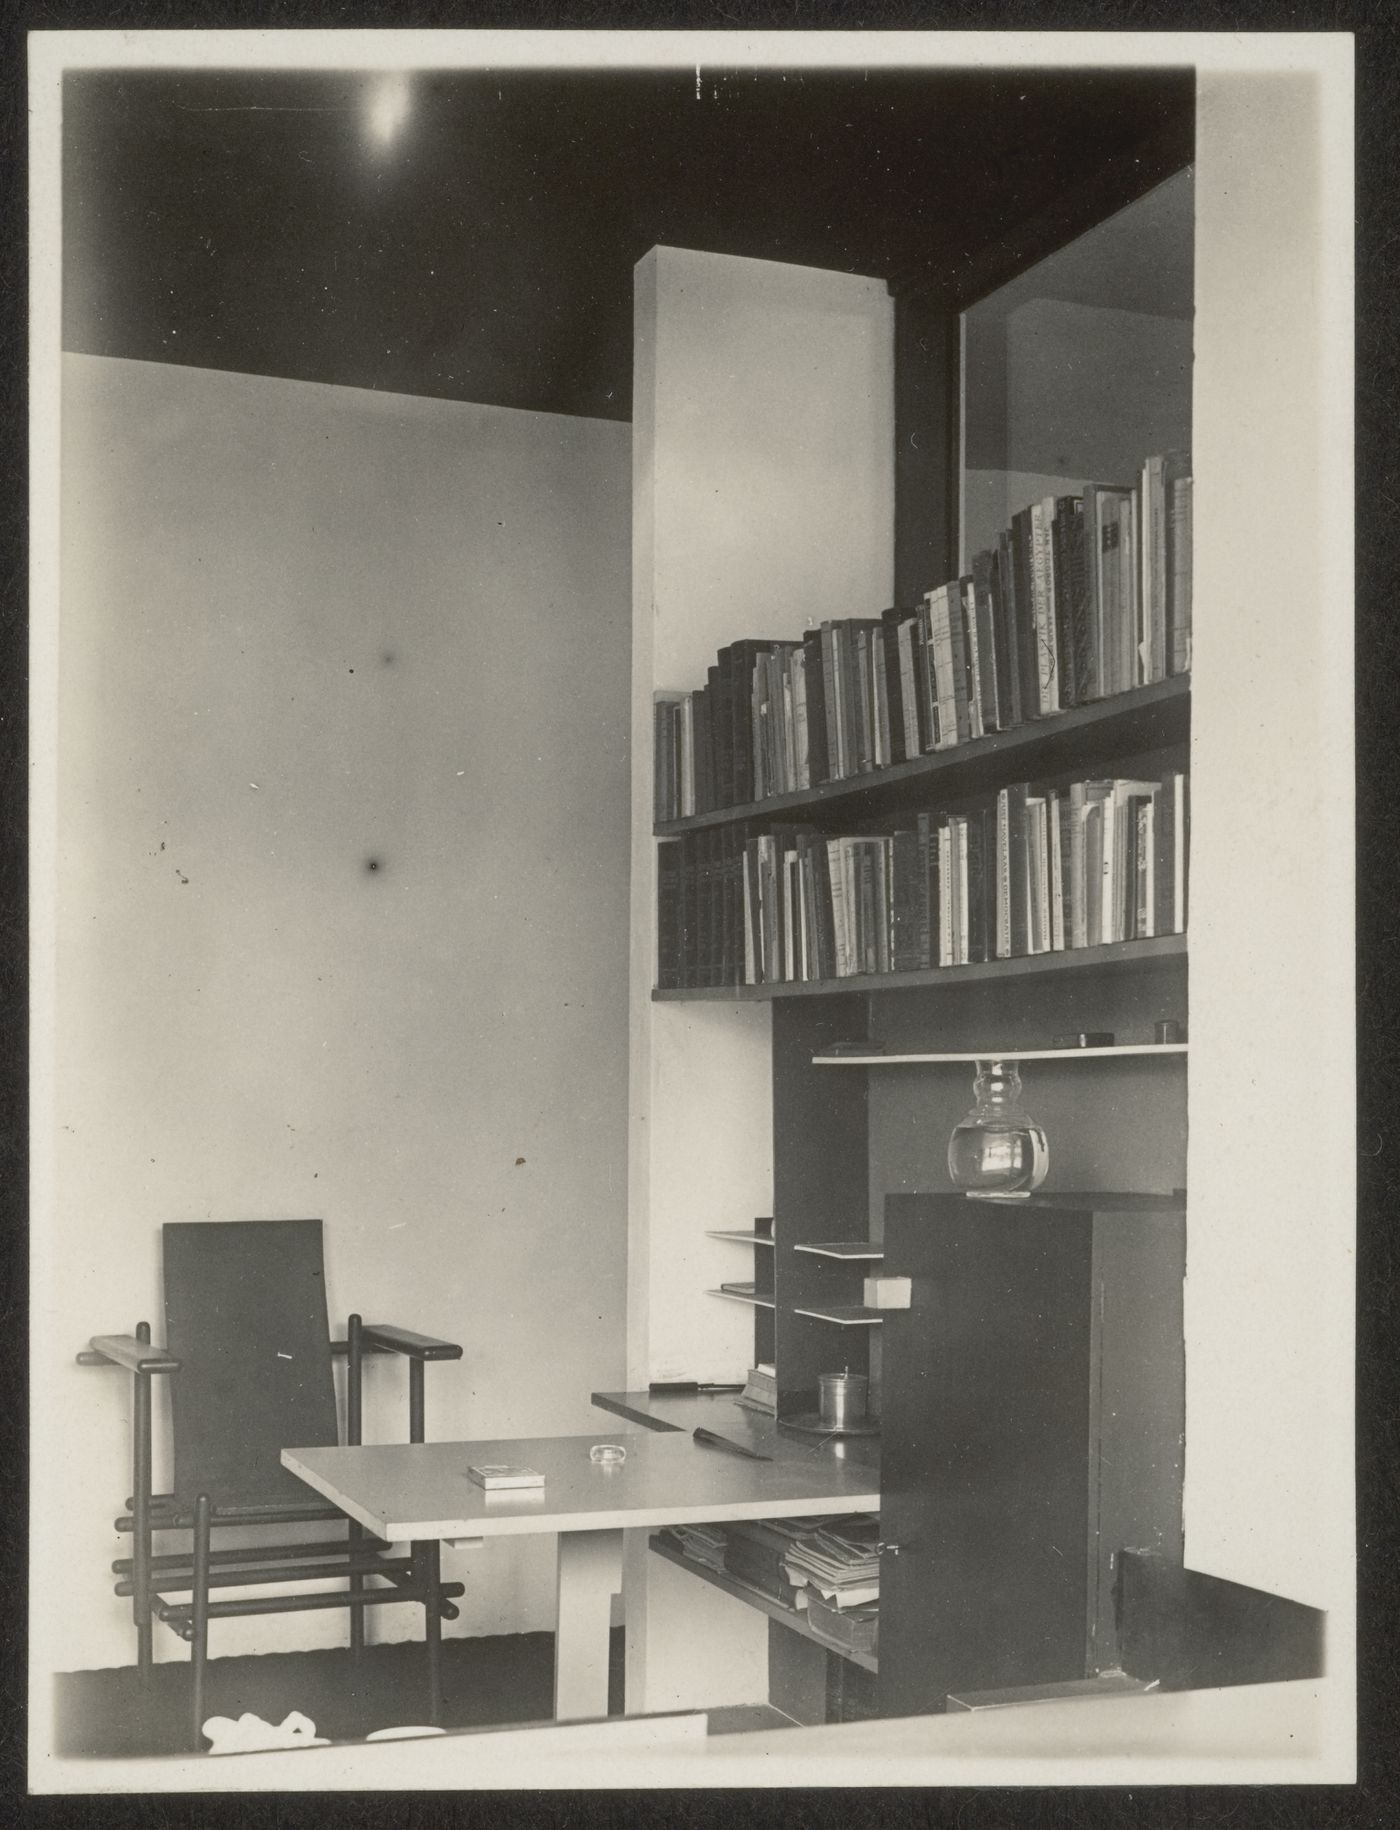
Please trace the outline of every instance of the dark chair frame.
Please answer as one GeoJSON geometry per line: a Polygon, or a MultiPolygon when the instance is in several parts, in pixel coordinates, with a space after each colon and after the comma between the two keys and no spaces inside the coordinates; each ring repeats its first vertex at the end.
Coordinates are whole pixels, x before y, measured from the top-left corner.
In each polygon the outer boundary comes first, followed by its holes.
{"type": "MultiPolygon", "coordinates": [[[[158,1618],[191,1645],[190,1745],[202,1748],[210,1620],[224,1617],[348,1608],[351,1656],[358,1659],[365,1646],[365,1609],[389,1603],[418,1602],[424,1607],[428,1724],[439,1725],[441,1713],[441,1620],[457,1618],[463,1582],[441,1582],[438,1543],[416,1544],[412,1556],[385,1556],[390,1546],[350,1519],[346,1538],[215,1550],[211,1534],[216,1527],[278,1526],[344,1520],[345,1514],[325,1501],[216,1508],[205,1493],[183,1508],[173,1494],[152,1494],[152,1379],[179,1375],[180,1361],[152,1344],[150,1324],[142,1321],[131,1336],[96,1336],[77,1357],[80,1364],[121,1366],[133,1374],[133,1493],[115,1529],[133,1536],[133,1556],[114,1561],[115,1593],[132,1601],[140,1682],[149,1683],[154,1664],[153,1625],[158,1618]],[[326,1579],[346,1576],[345,1590],[213,1600],[211,1590],[326,1579]],[[190,1550],[154,1555],[153,1533],[191,1531],[190,1550]],[[166,1591],[191,1595],[187,1602],[167,1602],[166,1591]],[[368,1586],[376,1576],[387,1586],[368,1586]]],[[[348,1359],[345,1442],[357,1446],[362,1440],[363,1361],[368,1355],[397,1354],[409,1360],[409,1442],[425,1441],[425,1364],[462,1358],[462,1346],[386,1324],[367,1324],[355,1313],[348,1318],[346,1340],[329,1342],[331,1355],[348,1359]]]]}

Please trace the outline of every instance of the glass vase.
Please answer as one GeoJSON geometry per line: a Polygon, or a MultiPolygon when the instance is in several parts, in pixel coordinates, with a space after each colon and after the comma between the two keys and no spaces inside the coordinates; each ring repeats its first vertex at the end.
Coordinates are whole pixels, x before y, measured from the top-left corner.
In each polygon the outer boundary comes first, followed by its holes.
{"type": "Polygon", "coordinates": [[[953,1130],[948,1149],[949,1174],[955,1186],[971,1194],[1026,1195],[1042,1184],[1049,1168],[1048,1146],[1044,1130],[1020,1108],[1021,1082],[1016,1063],[979,1059],[974,1084],[976,1105],[953,1130]]]}

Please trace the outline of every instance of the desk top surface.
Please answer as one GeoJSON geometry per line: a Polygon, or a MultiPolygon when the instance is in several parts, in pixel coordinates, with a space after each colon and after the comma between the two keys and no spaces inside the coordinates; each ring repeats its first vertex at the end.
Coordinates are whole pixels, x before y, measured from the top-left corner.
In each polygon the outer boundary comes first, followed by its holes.
{"type": "Polygon", "coordinates": [[[469,1538],[879,1511],[878,1485],[867,1467],[830,1456],[786,1456],[766,1462],[699,1445],[685,1432],[601,1430],[594,1435],[406,1445],[283,1449],[282,1465],[367,1528],[390,1541],[469,1538]],[[545,1474],[544,1488],[487,1492],[468,1477],[469,1464],[520,1463],[545,1474]],[[589,1449],[596,1441],[620,1442],[628,1452],[624,1464],[591,1463],[589,1449]]]}
{"type": "Polygon", "coordinates": [[[865,1436],[839,1437],[794,1429],[770,1415],[739,1404],[734,1392],[653,1393],[645,1391],[592,1392],[593,1404],[653,1431],[689,1431],[701,1426],[733,1442],[787,1462],[836,1464],[864,1468],[863,1478],[873,1487],[879,1487],[880,1438],[865,1436]]]}

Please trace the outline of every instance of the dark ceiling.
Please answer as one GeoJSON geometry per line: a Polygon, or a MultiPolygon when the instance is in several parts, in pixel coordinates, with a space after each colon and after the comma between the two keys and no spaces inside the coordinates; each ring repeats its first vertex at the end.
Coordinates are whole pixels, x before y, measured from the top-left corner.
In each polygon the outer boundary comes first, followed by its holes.
{"type": "Polygon", "coordinates": [[[1030,219],[1054,242],[1058,210],[1069,224],[1077,191],[1102,192],[1104,173],[1120,173],[1128,191],[1146,143],[1189,130],[1195,85],[1190,71],[1129,72],[772,70],[694,72],[431,72],[409,78],[409,107],[398,137],[381,146],[367,127],[373,76],[237,72],[86,72],[67,76],[64,93],[64,347],[71,350],[609,418],[630,417],[632,266],[657,242],[900,279],[970,264],[1030,219]]]}

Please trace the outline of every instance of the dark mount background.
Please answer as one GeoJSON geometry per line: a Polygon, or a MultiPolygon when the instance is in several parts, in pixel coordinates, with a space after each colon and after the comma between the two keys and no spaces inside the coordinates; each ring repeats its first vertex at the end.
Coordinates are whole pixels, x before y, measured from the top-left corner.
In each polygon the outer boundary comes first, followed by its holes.
{"type": "Polygon", "coordinates": [[[412,113],[392,147],[375,151],[364,128],[371,76],[239,71],[70,73],[64,85],[64,347],[70,350],[624,420],[631,416],[631,268],[657,242],[880,276],[905,288],[937,270],[957,274],[969,295],[993,283],[1003,240],[1058,245],[1102,208],[1105,171],[1124,201],[1161,175],[1162,147],[1188,147],[1195,113],[1191,71],[727,72],[693,72],[431,72],[412,77],[412,113]]]}

